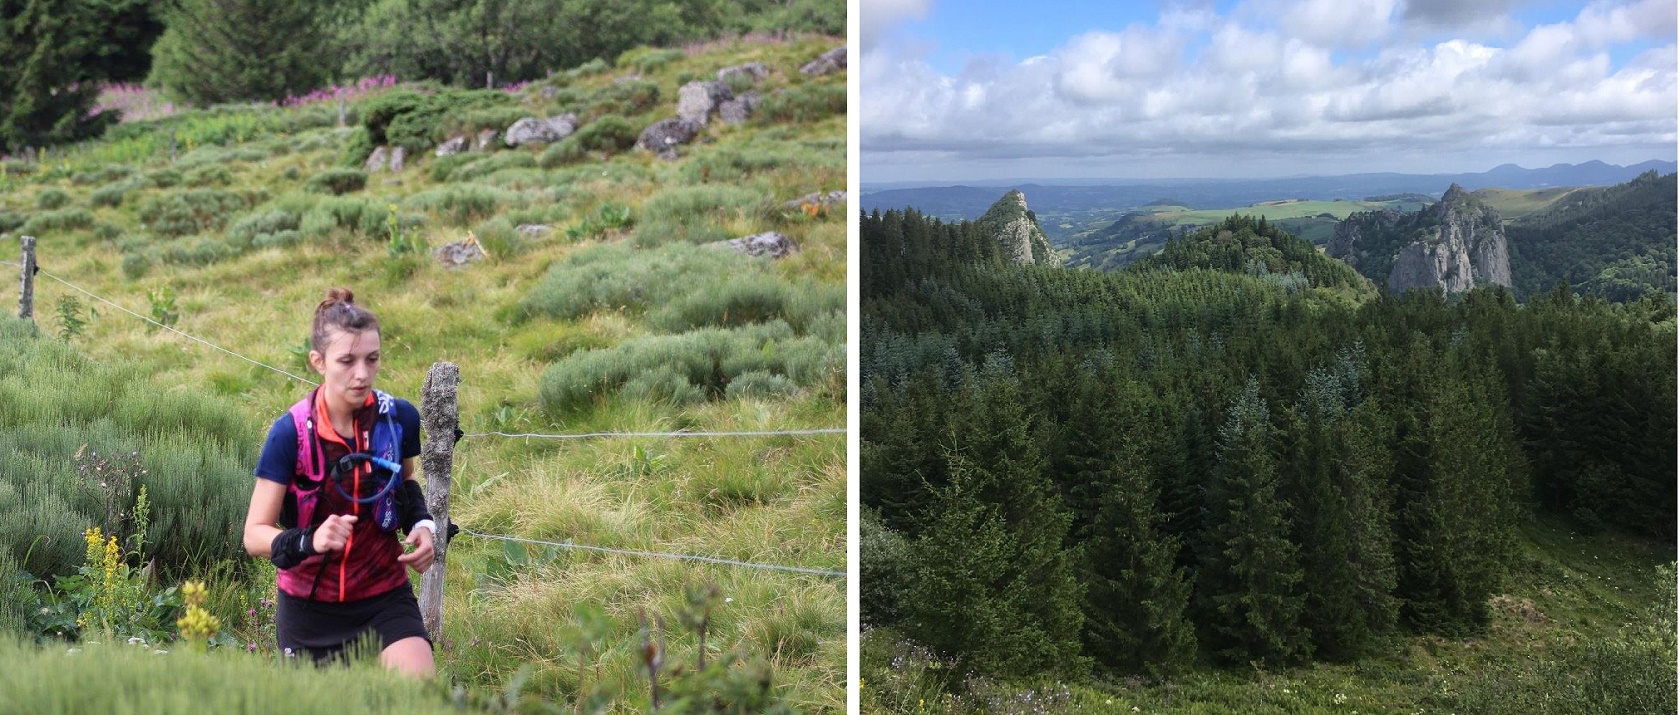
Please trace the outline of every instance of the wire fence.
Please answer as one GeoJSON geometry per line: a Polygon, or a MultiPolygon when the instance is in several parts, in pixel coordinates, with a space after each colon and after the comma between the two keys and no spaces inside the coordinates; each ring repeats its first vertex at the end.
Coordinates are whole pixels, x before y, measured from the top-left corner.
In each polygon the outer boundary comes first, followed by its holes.
{"type": "MultiPolygon", "coordinates": [[[[749,562],[715,557],[664,552],[624,549],[566,542],[552,542],[512,536],[482,533],[457,524],[461,532],[475,537],[594,552],[700,562],[748,568],[842,578],[847,576],[846,572],[793,566],[749,562]]],[[[462,434],[461,439],[493,437],[527,439],[574,440],[609,438],[657,438],[803,436],[847,433],[846,427],[805,429],[742,431],[598,432],[569,434],[484,432],[462,434]]],[[[145,316],[39,268],[37,263],[36,272],[119,311],[223,353],[312,386],[320,384],[279,368],[245,356],[145,316]]],[[[0,259],[0,264],[22,268],[21,264],[0,259]]]]}
{"type": "Polygon", "coordinates": [[[830,570],[743,561],[714,557],[665,552],[625,549],[579,544],[572,542],[554,542],[503,535],[482,533],[458,524],[461,532],[475,537],[562,548],[570,550],[583,550],[601,553],[693,561],[732,566],[843,578],[848,574],[844,571],[830,570]]]}

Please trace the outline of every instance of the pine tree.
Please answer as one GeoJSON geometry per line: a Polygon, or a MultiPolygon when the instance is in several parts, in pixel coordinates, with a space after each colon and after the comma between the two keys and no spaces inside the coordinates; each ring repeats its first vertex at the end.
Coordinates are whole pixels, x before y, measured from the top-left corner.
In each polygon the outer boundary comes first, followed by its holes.
{"type": "Polygon", "coordinates": [[[276,100],[304,94],[324,84],[338,68],[322,60],[325,50],[320,20],[321,6],[317,0],[181,0],[165,17],[166,28],[153,50],[153,71],[148,81],[181,100],[201,105],[254,100],[276,100]]]}
{"type": "Polygon", "coordinates": [[[1179,543],[1161,533],[1156,491],[1148,473],[1147,462],[1135,448],[1114,456],[1114,464],[1102,474],[1102,509],[1093,528],[1086,561],[1085,638],[1087,654],[1111,670],[1124,674],[1146,673],[1159,678],[1173,673],[1189,664],[1197,650],[1194,629],[1185,616],[1192,587],[1182,569],[1174,565],[1179,543]]]}
{"type": "Polygon", "coordinates": [[[1311,636],[1300,624],[1305,603],[1299,587],[1303,577],[1296,546],[1290,539],[1291,526],[1287,505],[1279,496],[1273,430],[1267,405],[1259,396],[1258,383],[1251,379],[1232,405],[1220,435],[1219,464],[1209,496],[1211,528],[1203,568],[1197,582],[1198,596],[1204,602],[1211,645],[1226,659],[1235,662],[1261,661],[1274,664],[1295,662],[1311,655],[1311,636]]]}
{"type": "Polygon", "coordinates": [[[73,0],[0,0],[0,67],[6,68],[0,72],[0,154],[53,144],[71,142],[97,135],[117,118],[112,115],[91,115],[98,98],[97,80],[101,79],[98,59],[101,16],[86,3],[73,0]]]}

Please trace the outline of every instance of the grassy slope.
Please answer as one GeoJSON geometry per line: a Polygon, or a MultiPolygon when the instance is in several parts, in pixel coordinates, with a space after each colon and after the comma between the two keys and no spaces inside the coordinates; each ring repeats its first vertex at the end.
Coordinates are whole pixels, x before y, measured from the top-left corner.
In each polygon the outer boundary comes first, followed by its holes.
{"type": "MultiPolygon", "coordinates": [[[[787,399],[715,401],[682,410],[613,396],[579,413],[548,415],[537,404],[537,378],[567,344],[609,345],[650,332],[637,315],[608,310],[573,320],[515,320],[513,307],[555,261],[596,244],[568,242],[563,229],[611,202],[633,211],[661,191],[698,182],[691,165],[723,151],[839,147],[827,160],[752,167],[729,182],[761,194],[766,205],[845,186],[844,114],[791,125],[710,126],[706,142],[675,163],[631,151],[598,164],[599,171],[519,169],[477,180],[516,191],[557,229],[524,250],[451,271],[424,259],[412,271],[394,266],[382,241],[339,234],[333,241],[264,249],[203,267],[156,265],[138,281],[125,278],[114,245],[89,229],[39,236],[42,267],[143,314],[149,290],[168,285],[179,296],[180,328],[261,361],[297,372],[310,310],[329,286],[347,285],[382,318],[386,343],[381,387],[415,399],[432,361],[449,360],[462,365],[461,416],[466,432],[804,428],[844,425],[844,400],[810,389],[787,399]]],[[[563,442],[464,440],[456,452],[454,515],[476,529],[531,538],[688,553],[834,569],[844,569],[844,438],[833,436],[763,439],[563,442]]],[[[597,605],[622,624],[605,639],[599,665],[582,688],[604,683],[620,692],[624,711],[647,698],[632,653],[637,612],[672,615],[687,583],[713,582],[730,601],[716,615],[708,647],[716,652],[738,641],[770,657],[781,691],[803,710],[836,711],[843,707],[845,599],[842,583],[833,579],[627,557],[561,556],[545,564],[509,570],[502,543],[463,538],[452,548],[442,670],[472,686],[497,687],[524,663],[534,667],[527,687],[557,700],[578,692],[576,640],[566,634],[575,606],[597,605]]],[[[76,344],[95,359],[133,361],[151,374],[153,390],[216,395],[260,429],[308,387],[166,333],[148,333],[141,322],[102,307],[76,344]]],[[[672,115],[679,83],[742,62],[761,60],[775,71],[769,87],[809,82],[796,69],[840,41],[810,37],[781,42],[720,42],[643,75],[660,85],[661,101],[635,125],[672,115]]],[[[91,186],[66,180],[120,155],[141,173],[167,166],[166,154],[141,155],[96,143],[69,151],[58,177],[9,177],[0,210],[35,213],[41,193],[56,188],[125,235],[143,233],[135,206],[163,189],[138,188],[118,208],[90,206],[91,186]]],[[[262,188],[279,198],[336,163],[341,132],[319,128],[288,137],[258,137],[238,147],[263,147],[262,159],[226,162],[236,190],[262,188]]],[[[772,269],[785,278],[844,285],[844,211],[813,220],[795,216],[776,225],[802,249],[772,269]]],[[[401,174],[373,173],[363,196],[396,204],[436,185],[426,172],[432,157],[419,156],[401,174]]],[[[462,239],[469,226],[430,212],[420,232],[431,247],[462,239]]],[[[59,327],[53,306],[71,291],[49,279],[37,282],[37,314],[50,333],[59,327]]],[[[742,209],[715,220],[715,229],[736,236],[765,230],[760,212],[742,209]]],[[[605,87],[623,70],[573,82],[583,90],[605,87]]],[[[671,634],[672,656],[693,650],[692,635],[671,634]]],[[[535,86],[524,95],[540,114],[547,109],[535,86]]],[[[816,81],[845,85],[843,74],[816,81]]]]}
{"type": "MultiPolygon", "coordinates": [[[[1503,594],[1493,599],[1495,620],[1488,634],[1478,638],[1408,637],[1398,644],[1393,655],[1344,664],[1322,664],[1279,671],[1202,669],[1159,685],[1117,683],[1065,686],[1058,684],[988,684],[976,689],[998,701],[1024,706],[1025,692],[1059,703],[1051,710],[1084,713],[1168,712],[1202,715],[1391,713],[1397,715],[1445,712],[1501,712],[1485,707],[1485,694],[1510,686],[1509,672],[1530,672],[1569,644],[1608,639],[1637,622],[1669,596],[1658,585],[1658,566],[1674,562],[1675,546],[1609,534],[1588,536],[1573,532],[1566,522],[1537,518],[1522,525],[1521,551],[1503,594]]],[[[892,632],[876,631],[864,637],[864,709],[917,710],[918,701],[929,712],[973,712],[974,696],[955,708],[930,686],[948,667],[894,651],[892,632]],[[899,667],[882,668],[882,661],[899,654],[899,667]]],[[[1533,688],[1557,694],[1565,690],[1554,681],[1533,688]]],[[[1564,703],[1561,712],[1575,712],[1589,705],[1564,703]]]]}

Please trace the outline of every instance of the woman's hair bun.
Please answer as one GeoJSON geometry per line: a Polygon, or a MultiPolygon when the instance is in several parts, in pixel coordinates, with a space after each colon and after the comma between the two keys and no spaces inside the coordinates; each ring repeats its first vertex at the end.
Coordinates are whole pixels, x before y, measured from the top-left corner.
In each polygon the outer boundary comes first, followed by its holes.
{"type": "Polygon", "coordinates": [[[354,303],[354,297],[353,293],[350,289],[341,287],[336,287],[329,290],[325,299],[318,305],[316,313],[319,315],[335,305],[340,304],[350,305],[354,303]]]}

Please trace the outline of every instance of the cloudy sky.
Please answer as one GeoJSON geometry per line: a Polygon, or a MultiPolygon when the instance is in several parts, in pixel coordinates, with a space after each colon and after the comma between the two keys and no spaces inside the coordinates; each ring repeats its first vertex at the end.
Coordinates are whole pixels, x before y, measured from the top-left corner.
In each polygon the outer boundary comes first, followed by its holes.
{"type": "Polygon", "coordinates": [[[1415,173],[1479,172],[1510,162],[1531,168],[1596,159],[1622,165],[1676,157],[1676,0],[1186,0],[987,2],[972,0],[862,0],[861,125],[864,182],[998,178],[1087,178],[1260,177],[1388,171],[1415,173]]]}

